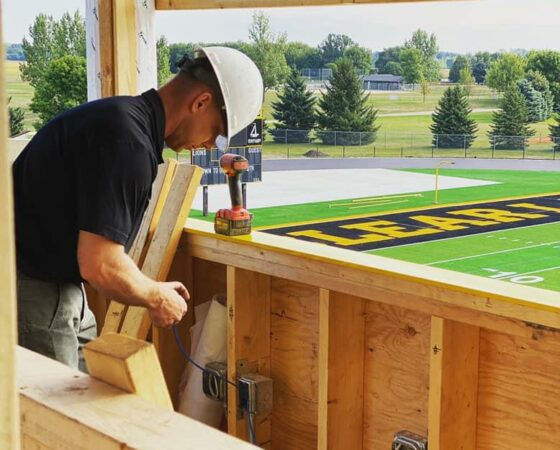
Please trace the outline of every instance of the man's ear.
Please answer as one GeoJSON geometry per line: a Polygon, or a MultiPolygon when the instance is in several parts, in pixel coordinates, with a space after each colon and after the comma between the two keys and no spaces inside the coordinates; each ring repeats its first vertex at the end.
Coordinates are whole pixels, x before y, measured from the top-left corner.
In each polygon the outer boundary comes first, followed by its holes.
{"type": "Polygon", "coordinates": [[[203,92],[196,96],[191,105],[192,112],[196,112],[198,111],[205,110],[211,105],[213,98],[212,99],[212,94],[208,92],[203,92]]]}

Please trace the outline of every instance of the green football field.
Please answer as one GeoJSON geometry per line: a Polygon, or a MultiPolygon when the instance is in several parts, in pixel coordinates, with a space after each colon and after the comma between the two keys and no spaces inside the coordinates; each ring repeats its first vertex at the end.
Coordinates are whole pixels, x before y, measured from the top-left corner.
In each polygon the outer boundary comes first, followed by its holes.
{"type": "MultiPolygon", "coordinates": [[[[538,219],[548,223],[516,223],[512,228],[488,231],[481,227],[464,236],[438,235],[425,242],[404,243],[370,250],[352,246],[342,247],[377,255],[500,280],[552,290],[560,291],[560,209],[545,219],[538,219]]],[[[357,227],[340,224],[371,220],[396,220],[395,226],[411,226],[400,222],[399,214],[431,214],[434,210],[434,190],[421,192],[408,192],[401,196],[394,196],[369,203],[359,203],[364,199],[352,199],[253,209],[254,217],[254,228],[267,232],[301,238],[298,234],[306,234],[305,229],[318,229],[329,225],[332,221],[333,227],[346,228],[357,227]]],[[[560,173],[556,172],[475,170],[450,169],[440,171],[441,175],[492,181],[498,184],[441,190],[438,207],[464,209],[470,206],[484,208],[487,201],[490,208],[507,204],[503,199],[521,198],[510,202],[524,202],[521,197],[542,196],[547,199],[546,194],[556,194],[555,199],[550,196],[548,206],[560,204],[560,173]]],[[[433,174],[433,170],[414,169],[410,172],[433,174]]],[[[193,211],[191,217],[202,218],[200,211],[193,211]]],[[[322,241],[307,236],[302,238],[316,243],[322,241]]],[[[206,220],[213,220],[213,215],[209,216],[206,220]]],[[[368,236],[359,233],[352,236],[368,236]]],[[[337,243],[325,242],[340,247],[337,243]]]]}
{"type": "Polygon", "coordinates": [[[465,273],[553,290],[560,291],[560,222],[530,226],[494,232],[483,233],[467,236],[374,250],[368,253],[465,273]]]}

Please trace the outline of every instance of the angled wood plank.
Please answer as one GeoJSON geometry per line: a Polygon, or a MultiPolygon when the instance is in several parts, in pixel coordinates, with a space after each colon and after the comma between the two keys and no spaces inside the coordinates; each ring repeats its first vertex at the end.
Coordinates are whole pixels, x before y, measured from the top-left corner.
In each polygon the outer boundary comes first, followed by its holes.
{"type": "MultiPolygon", "coordinates": [[[[3,47],[0,51],[0,102],[2,106],[0,113],[0,268],[0,341],[0,443],[0,448],[19,450],[20,442],[18,404],[15,382],[16,319],[16,278],[14,224],[11,167],[8,157],[7,148],[7,132],[6,101],[4,61],[4,52],[3,47]]],[[[2,36],[2,15],[0,6],[0,39],[2,36]]]]}
{"type": "MultiPolygon", "coordinates": [[[[152,188],[152,195],[141,225],[140,229],[130,250],[129,255],[137,265],[141,268],[152,236],[154,232],[170,188],[172,179],[177,163],[175,160],[168,160],[164,165],[160,167],[152,188]]],[[[128,307],[121,303],[115,301],[111,301],[107,311],[101,335],[111,332],[119,332],[128,307]]]]}
{"type": "Polygon", "coordinates": [[[88,343],[84,348],[84,355],[89,373],[93,377],[141,397],[168,410],[173,412],[173,407],[160,364],[153,344],[116,333],[108,333],[88,343]]]}
{"type": "MultiPolygon", "coordinates": [[[[149,249],[141,271],[147,276],[159,281],[163,281],[167,278],[182,232],[203,173],[201,168],[187,164],[179,164],[176,168],[170,191],[164,206],[157,228],[149,245],[149,249]]],[[[146,339],[151,325],[151,321],[146,309],[142,307],[129,307],[122,326],[121,333],[140,339],[146,339]]]]}

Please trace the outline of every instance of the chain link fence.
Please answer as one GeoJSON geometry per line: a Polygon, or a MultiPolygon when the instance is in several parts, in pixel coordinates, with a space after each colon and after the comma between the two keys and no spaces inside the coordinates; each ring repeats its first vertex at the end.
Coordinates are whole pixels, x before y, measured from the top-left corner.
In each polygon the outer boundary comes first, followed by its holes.
{"type": "Polygon", "coordinates": [[[560,157],[560,137],[551,137],[546,135],[529,137],[519,136],[489,136],[485,134],[469,135],[452,135],[414,134],[379,132],[360,132],[274,129],[267,131],[263,152],[264,158],[319,158],[323,157],[338,158],[415,157],[451,157],[501,159],[539,159],[554,160],[560,157]]]}

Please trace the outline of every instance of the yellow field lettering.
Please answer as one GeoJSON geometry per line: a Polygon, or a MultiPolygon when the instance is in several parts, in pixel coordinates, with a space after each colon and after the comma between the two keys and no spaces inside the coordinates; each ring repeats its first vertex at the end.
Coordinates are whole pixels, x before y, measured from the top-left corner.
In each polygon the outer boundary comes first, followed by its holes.
{"type": "Polygon", "coordinates": [[[522,221],[526,219],[534,219],[548,217],[547,215],[530,213],[523,213],[504,210],[494,209],[475,208],[473,209],[450,211],[449,214],[454,215],[462,215],[486,219],[504,223],[522,221]]]}
{"type": "Polygon", "coordinates": [[[440,229],[428,228],[417,229],[410,231],[394,222],[382,220],[367,222],[341,226],[341,228],[355,230],[359,230],[388,236],[394,238],[405,238],[433,234],[443,232],[440,229]]]}
{"type": "Polygon", "coordinates": [[[437,216],[421,215],[416,216],[411,216],[410,218],[416,221],[431,225],[440,228],[441,230],[450,231],[460,230],[470,228],[471,225],[476,226],[484,226],[495,225],[499,223],[494,221],[453,218],[437,216]]]}
{"type": "Polygon", "coordinates": [[[302,230],[304,231],[291,232],[287,234],[290,236],[298,237],[302,236],[334,243],[341,246],[354,246],[374,242],[389,240],[393,238],[376,234],[371,234],[363,236],[360,238],[355,239],[326,234],[318,230],[302,230]]]}

